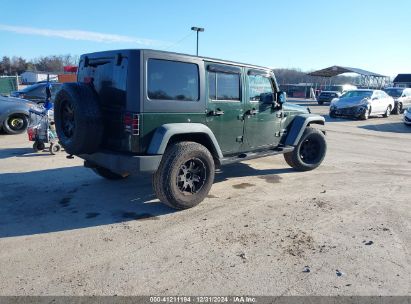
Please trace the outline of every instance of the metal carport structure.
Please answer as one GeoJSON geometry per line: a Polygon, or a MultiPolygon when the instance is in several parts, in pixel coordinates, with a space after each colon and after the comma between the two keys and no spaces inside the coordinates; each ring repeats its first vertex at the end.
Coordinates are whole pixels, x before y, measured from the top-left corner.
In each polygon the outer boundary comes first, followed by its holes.
{"type": "Polygon", "coordinates": [[[357,68],[346,67],[340,66],[332,66],[327,68],[308,73],[307,75],[320,77],[329,78],[342,74],[347,73],[354,73],[360,76],[355,84],[359,87],[364,88],[372,88],[379,89],[384,87],[390,84],[390,77],[376,73],[357,68]]]}

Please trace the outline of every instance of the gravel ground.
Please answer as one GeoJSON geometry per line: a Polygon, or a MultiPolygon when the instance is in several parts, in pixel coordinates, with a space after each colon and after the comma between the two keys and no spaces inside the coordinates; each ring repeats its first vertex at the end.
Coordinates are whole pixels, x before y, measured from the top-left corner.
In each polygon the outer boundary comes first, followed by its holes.
{"type": "MultiPolygon", "coordinates": [[[[410,187],[411,171],[411,129],[402,124],[399,116],[361,121],[330,119],[326,116],[328,153],[322,166],[311,172],[299,173],[288,168],[282,156],[268,157],[226,167],[216,175],[216,180],[207,199],[196,208],[178,212],[160,204],[153,195],[149,178],[134,177],[118,182],[106,181],[83,167],[80,159],[67,160],[64,153],[52,156],[45,152],[33,153],[25,135],[12,136],[0,135],[0,295],[303,295],[411,295],[411,265],[410,261],[411,227],[410,187]]],[[[327,107],[304,101],[316,113],[327,114],[327,107]]]]}

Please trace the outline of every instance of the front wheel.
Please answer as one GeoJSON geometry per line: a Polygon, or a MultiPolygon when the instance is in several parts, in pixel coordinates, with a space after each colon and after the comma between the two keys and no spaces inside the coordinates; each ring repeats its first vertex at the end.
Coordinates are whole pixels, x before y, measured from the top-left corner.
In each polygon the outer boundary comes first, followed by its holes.
{"type": "Polygon", "coordinates": [[[386,118],[390,116],[391,112],[391,105],[389,105],[386,110],[386,111],[383,115],[383,117],[387,117],[386,118]]]}
{"type": "Polygon", "coordinates": [[[327,146],[324,134],[320,130],[309,127],[307,127],[302,136],[299,142],[295,148],[292,152],[286,153],[284,155],[285,160],[290,166],[298,171],[307,171],[312,170],[318,167],[322,162],[326,154],[327,146]]]}
{"type": "Polygon", "coordinates": [[[371,114],[371,109],[367,110],[369,109],[365,109],[364,113],[361,115],[361,119],[364,120],[368,120],[369,118],[370,112],[371,114]]]}
{"type": "Polygon", "coordinates": [[[60,144],[56,143],[52,143],[50,146],[49,151],[52,155],[56,155],[55,154],[61,151],[61,147],[60,144]]]}
{"type": "Polygon", "coordinates": [[[153,188],[156,195],[162,202],[171,207],[177,209],[187,209],[195,206],[205,199],[214,181],[215,167],[213,157],[207,148],[200,144],[193,142],[180,142],[174,144],[166,150],[159,167],[153,176],[153,188]]]}

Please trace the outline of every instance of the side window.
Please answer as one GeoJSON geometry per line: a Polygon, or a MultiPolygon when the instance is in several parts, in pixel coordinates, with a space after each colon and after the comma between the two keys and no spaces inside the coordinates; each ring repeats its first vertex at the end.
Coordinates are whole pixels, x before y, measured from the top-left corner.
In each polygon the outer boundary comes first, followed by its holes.
{"type": "Polygon", "coordinates": [[[235,74],[219,72],[208,72],[209,90],[209,97],[211,100],[222,101],[240,101],[240,74],[235,74]]]}
{"type": "Polygon", "coordinates": [[[271,81],[270,79],[264,76],[260,75],[250,75],[248,76],[249,82],[249,100],[252,102],[259,102],[264,101],[264,99],[268,96],[272,96],[273,92],[274,93],[271,81]]]}
{"type": "Polygon", "coordinates": [[[147,80],[147,93],[149,99],[160,100],[198,101],[200,96],[199,91],[199,72],[197,64],[155,59],[148,59],[147,80]]]}

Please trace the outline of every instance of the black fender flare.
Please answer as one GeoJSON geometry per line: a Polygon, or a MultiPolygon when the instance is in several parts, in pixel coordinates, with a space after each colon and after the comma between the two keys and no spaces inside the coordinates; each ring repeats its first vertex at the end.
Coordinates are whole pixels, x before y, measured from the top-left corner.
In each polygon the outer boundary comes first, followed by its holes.
{"type": "Polygon", "coordinates": [[[322,116],[314,114],[302,114],[295,116],[295,117],[287,134],[284,144],[288,146],[296,146],[301,138],[307,126],[311,124],[317,124],[324,125],[325,123],[325,118],[322,116]]]}
{"type": "Polygon", "coordinates": [[[160,155],[164,153],[169,142],[172,136],[178,135],[191,134],[202,134],[208,137],[209,141],[210,141],[218,159],[222,159],[223,155],[220,147],[215,136],[211,130],[206,125],[199,123],[172,123],[168,124],[164,124],[158,128],[156,130],[153,136],[147,151],[147,154],[154,155],[160,155]]]}

